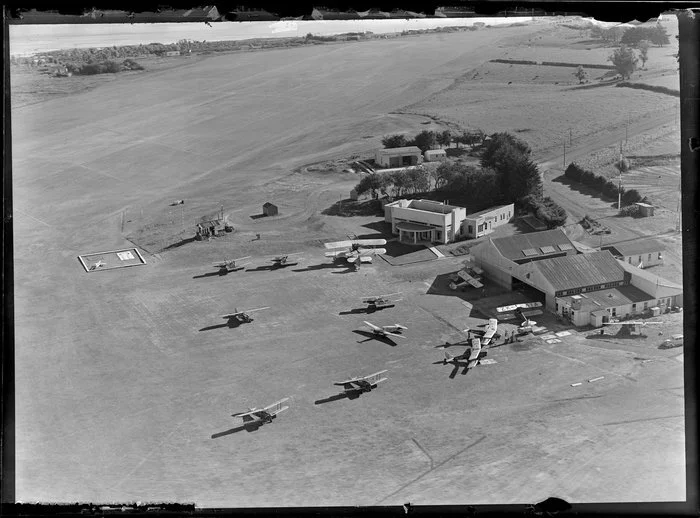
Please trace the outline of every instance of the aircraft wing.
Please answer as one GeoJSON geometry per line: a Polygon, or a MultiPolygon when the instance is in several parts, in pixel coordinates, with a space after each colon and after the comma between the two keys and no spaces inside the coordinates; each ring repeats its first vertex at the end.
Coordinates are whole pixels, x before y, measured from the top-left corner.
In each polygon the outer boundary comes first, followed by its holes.
{"type": "Polygon", "coordinates": [[[344,257],[347,252],[345,251],[336,251],[332,252],[325,252],[324,255],[326,257],[335,257],[333,258],[340,257],[344,257]]]}
{"type": "Polygon", "coordinates": [[[475,288],[479,288],[483,287],[483,284],[468,273],[464,270],[460,270],[457,275],[463,280],[468,283],[473,287],[475,288]]]}
{"type": "MultiPolygon", "coordinates": [[[[361,263],[371,263],[372,261],[372,256],[370,255],[363,255],[365,256],[361,256],[358,258],[361,263]]],[[[351,262],[354,262],[354,258],[353,261],[351,262]]]]}
{"type": "Polygon", "coordinates": [[[497,319],[489,319],[489,324],[486,330],[483,335],[483,341],[484,339],[483,345],[487,345],[496,333],[497,329],[497,319]]]}
{"type": "Polygon", "coordinates": [[[388,371],[384,370],[364,377],[363,379],[369,383],[373,385],[375,385],[389,378],[383,377],[382,379],[382,375],[388,371]]]}
{"type": "Polygon", "coordinates": [[[248,411],[250,412],[238,413],[232,414],[232,417],[238,417],[242,418],[245,423],[255,421],[255,419],[253,416],[259,411],[248,411]]]}
{"type": "Polygon", "coordinates": [[[384,239],[359,239],[355,241],[355,242],[361,245],[366,246],[375,246],[386,245],[387,241],[384,239]]]}
{"type": "Polygon", "coordinates": [[[366,325],[370,327],[372,330],[381,331],[382,329],[369,322],[365,321],[363,321],[366,325]]]}
{"type": "Polygon", "coordinates": [[[344,240],[346,241],[342,241],[334,242],[324,243],[324,245],[326,249],[340,248],[351,248],[354,242],[350,240],[344,240]]]}
{"type": "Polygon", "coordinates": [[[384,330],[384,334],[388,336],[397,337],[401,338],[406,339],[407,337],[400,334],[393,333],[385,331],[384,330]]]}
{"type": "MultiPolygon", "coordinates": [[[[248,313],[262,310],[269,309],[269,307],[262,307],[260,308],[253,309],[247,310],[246,309],[245,313],[248,313]]],[[[241,313],[243,313],[242,311],[241,313]]]]}
{"type": "Polygon", "coordinates": [[[479,338],[475,338],[473,339],[472,340],[472,346],[470,355],[468,359],[470,363],[471,362],[475,360],[478,360],[479,355],[481,351],[481,342],[479,338]]]}
{"type": "Polygon", "coordinates": [[[358,253],[362,256],[368,256],[382,254],[386,254],[386,249],[382,248],[375,248],[371,249],[368,249],[362,250],[358,253]]]}
{"type": "Polygon", "coordinates": [[[289,406],[282,406],[290,398],[285,398],[268,406],[262,409],[262,411],[266,412],[270,415],[276,415],[289,408],[289,406]]]}

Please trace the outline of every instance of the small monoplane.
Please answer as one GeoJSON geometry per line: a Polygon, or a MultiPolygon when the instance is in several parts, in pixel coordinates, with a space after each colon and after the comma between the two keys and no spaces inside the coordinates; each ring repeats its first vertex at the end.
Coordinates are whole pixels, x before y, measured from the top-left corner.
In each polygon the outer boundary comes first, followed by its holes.
{"type": "Polygon", "coordinates": [[[289,259],[292,256],[300,255],[302,253],[300,252],[297,253],[287,254],[275,257],[271,259],[273,268],[283,268],[289,266],[294,266],[299,264],[299,260],[295,261],[289,259]]]}
{"type": "Polygon", "coordinates": [[[483,288],[483,284],[480,282],[481,278],[480,276],[484,271],[475,266],[474,267],[462,269],[451,277],[452,281],[449,286],[451,290],[465,289],[469,286],[476,288],[483,288]]]}
{"type": "Polygon", "coordinates": [[[229,260],[227,259],[221,262],[213,263],[213,267],[219,268],[219,273],[223,275],[228,274],[226,273],[242,270],[250,262],[242,263],[243,260],[250,258],[250,256],[246,256],[241,258],[229,260]]]}
{"type": "Polygon", "coordinates": [[[331,251],[324,254],[326,257],[330,257],[334,260],[341,259],[345,259],[348,263],[355,264],[356,269],[360,267],[358,263],[371,263],[374,255],[387,253],[385,248],[371,248],[377,246],[386,245],[387,241],[384,239],[356,239],[335,242],[325,243],[326,249],[334,249],[338,248],[342,250],[331,251]]]}
{"type": "Polygon", "coordinates": [[[239,323],[248,323],[253,322],[254,319],[248,314],[250,313],[262,310],[269,309],[269,307],[263,307],[259,308],[242,311],[238,311],[236,308],[234,313],[225,315],[222,315],[222,318],[229,320],[229,322],[239,323]]]}
{"type": "Polygon", "coordinates": [[[445,352],[445,358],[440,362],[434,362],[446,365],[449,363],[454,365],[454,368],[449,378],[454,378],[461,367],[463,376],[470,370],[480,363],[481,359],[487,355],[487,351],[482,351],[481,346],[481,341],[478,337],[471,340],[471,347],[468,347],[462,355],[453,356],[446,351],[445,352]]]}
{"type": "Polygon", "coordinates": [[[289,406],[282,406],[290,398],[285,398],[281,400],[261,409],[255,408],[249,408],[247,412],[236,413],[232,414],[232,417],[240,417],[243,421],[243,426],[250,431],[254,430],[267,423],[271,423],[276,418],[278,414],[289,408],[289,406]]]}
{"type": "Polygon", "coordinates": [[[104,261],[100,260],[99,261],[95,263],[89,268],[91,272],[92,271],[93,271],[103,267],[106,266],[106,262],[105,264],[104,261]]]}
{"type": "Polygon", "coordinates": [[[400,294],[400,292],[385,295],[369,297],[363,299],[363,303],[368,305],[367,311],[375,311],[387,308],[393,307],[396,305],[392,302],[398,302],[398,300],[391,300],[389,298],[400,294]]]}
{"type": "Polygon", "coordinates": [[[488,345],[491,341],[496,339],[499,335],[496,334],[497,329],[498,321],[497,319],[491,318],[485,330],[476,330],[467,328],[465,331],[469,334],[474,334],[481,337],[481,345],[483,346],[488,345]]]}
{"type": "Polygon", "coordinates": [[[369,327],[373,334],[382,337],[394,337],[407,338],[400,333],[408,328],[399,324],[388,325],[380,327],[366,321],[363,322],[369,327]]]}
{"type": "Polygon", "coordinates": [[[349,397],[358,396],[363,393],[372,391],[378,384],[387,380],[389,378],[381,376],[388,371],[384,370],[367,376],[360,377],[356,377],[340,382],[334,382],[334,385],[344,387],[345,394],[349,397]]]}

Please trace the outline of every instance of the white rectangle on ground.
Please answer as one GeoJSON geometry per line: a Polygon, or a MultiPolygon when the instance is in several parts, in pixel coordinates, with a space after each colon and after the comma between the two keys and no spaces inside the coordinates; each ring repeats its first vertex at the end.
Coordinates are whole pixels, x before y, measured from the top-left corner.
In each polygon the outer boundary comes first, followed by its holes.
{"type": "Polygon", "coordinates": [[[117,256],[118,256],[120,260],[124,261],[125,260],[131,260],[135,259],[131,251],[125,251],[123,252],[117,252],[117,256]]]}
{"type": "Polygon", "coordinates": [[[572,334],[570,331],[561,331],[554,334],[558,337],[561,337],[568,336],[572,334]]]}
{"type": "Polygon", "coordinates": [[[490,359],[482,359],[481,361],[480,359],[480,364],[484,365],[488,365],[497,363],[496,360],[490,359]]]}
{"type": "Polygon", "coordinates": [[[546,343],[551,344],[559,343],[563,342],[559,339],[555,338],[547,340],[546,339],[546,343]]]}
{"type": "Polygon", "coordinates": [[[540,338],[544,340],[548,340],[556,338],[554,334],[548,334],[546,335],[541,335],[540,338]]]}

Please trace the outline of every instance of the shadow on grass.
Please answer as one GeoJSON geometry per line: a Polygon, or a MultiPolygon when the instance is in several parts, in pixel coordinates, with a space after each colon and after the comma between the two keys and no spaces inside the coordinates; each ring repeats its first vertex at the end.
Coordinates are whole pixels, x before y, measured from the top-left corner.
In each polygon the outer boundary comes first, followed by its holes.
{"type": "Polygon", "coordinates": [[[360,314],[371,314],[382,310],[391,308],[395,307],[395,303],[391,305],[383,306],[374,308],[372,307],[355,308],[351,310],[339,312],[339,315],[360,314]]]}
{"type": "Polygon", "coordinates": [[[360,398],[361,392],[359,391],[353,391],[351,392],[344,392],[333,395],[323,399],[316,400],[314,403],[316,405],[324,404],[330,402],[336,401],[344,399],[348,399],[352,400],[360,398]]]}
{"type": "Polygon", "coordinates": [[[345,199],[337,202],[322,211],[321,214],[325,215],[346,217],[359,216],[383,216],[383,210],[378,200],[373,200],[373,199],[361,201],[357,200],[345,199]]]}
{"type": "Polygon", "coordinates": [[[256,214],[254,215],[250,215],[249,217],[254,220],[255,220],[266,217],[268,216],[265,214],[256,214]]]}
{"type": "Polygon", "coordinates": [[[375,340],[382,342],[393,347],[397,345],[393,340],[389,338],[384,336],[378,335],[372,332],[360,330],[353,330],[354,334],[355,333],[368,338],[357,343],[363,343],[368,341],[375,340]]]}
{"type": "Polygon", "coordinates": [[[243,425],[221,432],[212,435],[211,438],[214,439],[239,432],[244,430],[248,432],[253,432],[258,430],[262,426],[260,423],[255,425],[243,425]]]}
{"type": "Polygon", "coordinates": [[[167,246],[162,249],[162,251],[166,251],[183,246],[184,245],[194,242],[196,239],[195,235],[193,237],[181,239],[180,241],[174,243],[167,246]]]}
{"type": "Polygon", "coordinates": [[[620,80],[608,80],[606,81],[600,81],[595,83],[587,84],[580,85],[564,89],[564,91],[586,90],[598,88],[602,87],[615,86],[620,80]]]}

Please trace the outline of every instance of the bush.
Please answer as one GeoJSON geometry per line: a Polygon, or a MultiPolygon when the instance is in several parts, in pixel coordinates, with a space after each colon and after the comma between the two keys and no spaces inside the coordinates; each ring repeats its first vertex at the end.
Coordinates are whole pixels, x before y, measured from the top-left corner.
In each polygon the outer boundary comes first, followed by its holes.
{"type": "Polygon", "coordinates": [[[109,60],[111,61],[106,61],[104,62],[105,72],[108,73],[117,73],[121,71],[121,66],[119,63],[109,60]]]}
{"type": "Polygon", "coordinates": [[[642,198],[639,192],[635,189],[631,189],[624,192],[622,196],[622,201],[623,205],[628,206],[626,205],[631,205],[638,202],[642,202],[642,198]]]}
{"type": "Polygon", "coordinates": [[[629,206],[622,207],[619,212],[619,216],[629,216],[637,218],[642,216],[640,207],[636,205],[627,205],[629,206]]]}

